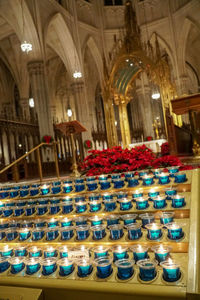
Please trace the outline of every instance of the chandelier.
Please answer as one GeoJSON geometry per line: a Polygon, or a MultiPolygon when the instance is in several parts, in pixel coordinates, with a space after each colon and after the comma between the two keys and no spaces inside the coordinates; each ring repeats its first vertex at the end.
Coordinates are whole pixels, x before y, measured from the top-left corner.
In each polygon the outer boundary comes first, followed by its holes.
{"type": "Polygon", "coordinates": [[[75,79],[80,78],[82,77],[82,73],[79,71],[75,71],[73,74],[73,76],[75,79]]]}
{"type": "Polygon", "coordinates": [[[27,52],[32,51],[32,44],[25,41],[21,44],[21,50],[24,52],[29,53],[27,52]]]}

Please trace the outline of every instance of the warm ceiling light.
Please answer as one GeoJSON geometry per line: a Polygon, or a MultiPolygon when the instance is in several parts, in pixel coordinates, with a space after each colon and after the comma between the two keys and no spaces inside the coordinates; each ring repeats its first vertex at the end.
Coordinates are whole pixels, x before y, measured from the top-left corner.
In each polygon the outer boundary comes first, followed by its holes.
{"type": "Polygon", "coordinates": [[[152,99],[156,99],[155,100],[160,98],[160,93],[158,92],[156,92],[152,94],[152,99]]]}
{"type": "Polygon", "coordinates": [[[27,43],[25,40],[21,45],[21,50],[24,52],[29,53],[27,52],[32,51],[32,44],[31,43],[27,43]]]}
{"type": "Polygon", "coordinates": [[[82,77],[82,73],[80,71],[76,71],[73,73],[73,77],[77,79],[77,78],[81,78],[82,77]]]}

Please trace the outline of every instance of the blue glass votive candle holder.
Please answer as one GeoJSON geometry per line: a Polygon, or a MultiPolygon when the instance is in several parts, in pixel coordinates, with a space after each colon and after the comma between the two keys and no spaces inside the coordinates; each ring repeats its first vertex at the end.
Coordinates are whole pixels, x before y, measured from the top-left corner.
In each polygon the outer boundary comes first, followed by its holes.
{"type": "Polygon", "coordinates": [[[14,258],[9,258],[8,260],[10,264],[11,269],[11,273],[13,274],[17,274],[21,272],[24,269],[25,265],[24,261],[24,257],[12,257],[14,258]]]}
{"type": "Polygon", "coordinates": [[[166,226],[168,230],[168,235],[167,235],[170,240],[174,240],[176,241],[181,239],[184,235],[181,225],[175,222],[173,222],[171,223],[166,224],[166,226]]]}
{"type": "Polygon", "coordinates": [[[158,173],[159,183],[160,184],[164,185],[170,183],[169,174],[170,173],[165,172],[163,172],[159,174],[158,173]]]}
{"type": "Polygon", "coordinates": [[[25,261],[26,269],[25,271],[27,275],[32,275],[36,273],[40,270],[41,266],[40,261],[42,260],[39,258],[35,258],[31,257],[33,258],[27,258],[25,261]]]}
{"type": "Polygon", "coordinates": [[[40,198],[42,199],[38,199],[38,204],[41,205],[47,205],[49,203],[49,199],[47,198],[40,198]]]}
{"type": "Polygon", "coordinates": [[[4,191],[0,191],[0,199],[5,199],[9,197],[9,191],[2,190],[4,191]]]}
{"type": "Polygon", "coordinates": [[[177,183],[183,183],[187,181],[186,173],[180,172],[175,174],[174,175],[174,179],[175,177],[174,182],[177,183]]]}
{"type": "Polygon", "coordinates": [[[133,223],[133,224],[126,225],[126,227],[128,231],[128,239],[131,240],[136,240],[140,238],[141,238],[142,234],[141,225],[137,223],[133,223]]]}
{"type": "Polygon", "coordinates": [[[89,201],[100,200],[101,199],[101,195],[99,194],[93,193],[88,195],[88,199],[89,201]]]}
{"type": "Polygon", "coordinates": [[[62,246],[58,248],[60,256],[60,258],[68,257],[69,248],[65,245],[66,246],[62,246]]]}
{"type": "Polygon", "coordinates": [[[109,277],[112,273],[113,269],[112,268],[112,259],[109,257],[102,257],[95,259],[95,261],[94,261],[97,268],[97,272],[96,274],[98,278],[102,278],[103,279],[109,277]]]}
{"type": "Polygon", "coordinates": [[[104,246],[98,246],[94,248],[93,247],[94,257],[97,258],[108,256],[108,252],[109,248],[104,246]]]}
{"type": "Polygon", "coordinates": [[[63,181],[63,184],[68,183],[66,184],[71,183],[74,181],[70,178],[71,177],[67,178],[63,181]]]}
{"type": "Polygon", "coordinates": [[[172,207],[175,208],[180,208],[185,206],[186,205],[185,198],[184,196],[178,194],[172,197],[172,207]]]}
{"type": "Polygon", "coordinates": [[[69,196],[64,196],[66,197],[61,198],[61,203],[64,204],[72,201],[73,199],[73,198],[69,196]]]}
{"type": "Polygon", "coordinates": [[[120,179],[121,178],[121,174],[119,173],[113,173],[115,174],[111,174],[111,178],[114,183],[115,178],[116,179],[120,179]]]}
{"type": "Polygon", "coordinates": [[[15,257],[21,257],[19,256],[25,257],[27,255],[27,251],[25,246],[17,246],[19,247],[15,247],[14,251],[15,257]]]}
{"type": "Polygon", "coordinates": [[[4,207],[2,208],[2,212],[3,216],[7,218],[8,217],[10,217],[13,213],[14,206],[9,206],[11,207],[4,207]]]}
{"type": "Polygon", "coordinates": [[[94,176],[87,176],[86,178],[86,182],[89,182],[97,180],[96,179],[96,177],[94,176]]]}
{"type": "Polygon", "coordinates": [[[155,197],[159,196],[160,192],[159,194],[159,191],[154,190],[156,189],[152,189],[148,192],[149,200],[153,200],[155,197]]]}
{"type": "Polygon", "coordinates": [[[127,181],[128,181],[129,178],[133,178],[135,173],[136,172],[125,172],[124,174],[126,182],[127,181]]]}
{"type": "Polygon", "coordinates": [[[167,197],[165,198],[168,200],[172,200],[172,197],[176,195],[177,194],[177,190],[171,187],[172,188],[167,188],[165,189],[165,193],[167,197]]]}
{"type": "Polygon", "coordinates": [[[49,246],[45,248],[43,254],[44,254],[44,258],[57,257],[58,254],[56,249],[54,247],[50,246],[49,246]]]}
{"type": "Polygon", "coordinates": [[[20,193],[20,197],[23,197],[21,198],[26,197],[29,195],[29,189],[21,189],[19,193],[20,193]]]}
{"type": "Polygon", "coordinates": [[[19,237],[19,241],[24,241],[28,240],[31,236],[31,232],[29,228],[22,228],[18,230],[19,237]]]}
{"type": "Polygon", "coordinates": [[[4,232],[6,233],[6,238],[8,242],[12,241],[16,239],[18,235],[17,230],[14,228],[10,228],[12,229],[8,229],[4,232]]]}
{"type": "Polygon", "coordinates": [[[151,281],[156,278],[157,273],[156,269],[157,263],[156,261],[152,261],[148,259],[143,259],[145,260],[139,260],[137,263],[137,264],[139,268],[139,278],[143,281],[151,281]]]}
{"type": "Polygon", "coordinates": [[[50,215],[54,215],[59,213],[60,209],[60,208],[59,204],[52,204],[48,206],[49,212],[50,215]]]}
{"type": "Polygon", "coordinates": [[[170,176],[173,177],[174,177],[175,174],[179,172],[179,166],[172,166],[174,167],[169,167],[167,168],[169,173],[170,173],[170,176]]]}
{"type": "Polygon", "coordinates": [[[113,179],[114,187],[116,189],[123,188],[124,186],[124,178],[120,177],[121,178],[113,179]]]}
{"type": "Polygon", "coordinates": [[[124,199],[119,199],[120,206],[120,210],[122,211],[129,210],[131,209],[133,205],[132,204],[132,199],[126,198],[122,198],[124,199]]]}
{"type": "Polygon", "coordinates": [[[129,258],[128,257],[128,253],[127,252],[128,248],[124,246],[118,245],[113,247],[112,248],[113,256],[113,260],[114,262],[118,260],[125,259],[129,258]]]}
{"type": "Polygon", "coordinates": [[[80,195],[82,196],[79,195],[77,196],[76,196],[73,198],[71,199],[74,199],[75,203],[81,202],[85,202],[86,200],[86,199],[85,195],[80,195]]]}
{"type": "Polygon", "coordinates": [[[36,207],[37,211],[37,215],[41,216],[42,215],[46,214],[48,211],[48,205],[37,205],[36,207]]]}
{"type": "MultiPolygon", "coordinates": [[[[19,226],[19,227],[24,228],[32,228],[33,224],[33,221],[31,220],[23,220],[19,221],[19,226]]],[[[14,223],[10,223],[10,228],[11,226],[14,227],[18,227],[18,226],[14,226],[14,223]]],[[[14,222],[16,222],[15,219],[14,222]]],[[[15,223],[16,225],[18,224],[16,223],[15,223]]]]}
{"type": "Polygon", "coordinates": [[[4,239],[6,235],[5,233],[5,229],[0,229],[0,241],[4,239]]]}
{"type": "Polygon", "coordinates": [[[27,201],[25,200],[21,200],[19,201],[20,200],[16,201],[16,206],[19,207],[25,207],[27,205],[27,201]]]}
{"type": "Polygon", "coordinates": [[[88,258],[88,259],[85,258],[77,261],[78,273],[77,271],[78,276],[82,278],[85,277],[89,276],[92,273],[93,269],[92,263],[92,259],[88,258]]]}
{"type": "Polygon", "coordinates": [[[121,280],[125,280],[129,279],[133,276],[134,272],[133,266],[135,262],[128,259],[121,259],[123,260],[118,260],[115,262],[115,266],[116,264],[118,270],[117,273],[117,277],[121,280]]]}
{"type": "Polygon", "coordinates": [[[24,209],[24,208],[20,206],[16,206],[14,210],[14,216],[17,217],[22,216],[23,215],[25,210],[24,209]]]}
{"type": "Polygon", "coordinates": [[[60,204],[60,198],[52,197],[54,198],[50,198],[49,200],[51,205],[53,205],[58,204],[56,205],[60,204]]]}
{"type": "Polygon", "coordinates": [[[154,223],[150,223],[152,224],[148,224],[144,227],[146,228],[148,232],[147,235],[148,239],[153,240],[157,240],[161,238],[162,236],[162,227],[164,227],[160,224],[154,223]]]}
{"type": "Polygon", "coordinates": [[[74,227],[72,226],[67,226],[69,227],[64,227],[60,229],[61,239],[61,240],[66,241],[64,240],[69,240],[73,237],[74,233],[74,227]]]}
{"type": "Polygon", "coordinates": [[[39,188],[38,187],[36,188],[30,188],[30,190],[29,191],[31,196],[33,197],[38,195],[39,193],[39,188]]]}
{"type": "Polygon", "coordinates": [[[99,181],[101,189],[101,190],[105,190],[110,188],[111,187],[111,183],[110,180],[101,180],[103,181],[99,181]]]}
{"type": "Polygon", "coordinates": [[[135,202],[136,198],[140,198],[143,197],[143,190],[136,190],[132,192],[132,197],[135,202]]]}
{"type": "Polygon", "coordinates": [[[149,207],[148,198],[146,197],[139,197],[135,199],[136,203],[136,209],[139,210],[144,210],[148,208],[149,207]]]}
{"type": "Polygon", "coordinates": [[[95,201],[91,201],[89,202],[90,212],[96,212],[100,210],[101,210],[102,201],[100,200],[93,200],[95,201]]]}
{"type": "Polygon", "coordinates": [[[166,197],[164,196],[158,196],[154,198],[153,199],[153,207],[156,209],[161,209],[165,208],[167,204],[166,201],[166,197]]]}
{"type": "Polygon", "coordinates": [[[57,265],[59,266],[59,275],[63,277],[65,276],[69,276],[74,270],[74,264],[73,260],[71,260],[67,258],[63,258],[57,261],[57,265]]]}
{"type": "Polygon", "coordinates": [[[38,258],[36,257],[41,257],[42,255],[42,249],[36,246],[31,246],[33,247],[29,247],[28,250],[28,256],[31,257],[38,258]]]}
{"type": "Polygon", "coordinates": [[[142,221],[142,226],[144,229],[146,225],[154,222],[155,220],[155,215],[151,213],[144,213],[146,214],[141,214],[140,217],[142,221]]]}
{"type": "Polygon", "coordinates": [[[162,212],[160,215],[160,223],[164,225],[169,223],[173,222],[174,218],[174,212],[162,212]]]}
{"type": "Polygon", "coordinates": [[[47,222],[47,226],[51,228],[59,226],[59,220],[58,220],[54,218],[50,218],[52,219],[47,219],[46,222],[47,222]]]}
{"type": "Polygon", "coordinates": [[[19,196],[19,190],[11,190],[9,193],[9,198],[15,198],[19,196]]]}
{"type": "Polygon", "coordinates": [[[0,257],[0,273],[2,273],[6,271],[10,267],[10,263],[8,262],[8,258],[2,257],[0,257]]]}
{"type": "Polygon", "coordinates": [[[5,204],[5,208],[13,208],[14,210],[16,203],[17,202],[6,201],[5,204]]]}
{"type": "Polygon", "coordinates": [[[124,225],[126,225],[136,223],[136,221],[137,215],[135,214],[124,214],[126,215],[121,215],[121,219],[124,221],[124,225]]]}
{"type": "Polygon", "coordinates": [[[67,227],[72,226],[72,219],[70,218],[66,218],[68,217],[60,219],[61,228],[62,227],[67,227]]]}
{"type": "Polygon", "coordinates": [[[97,189],[98,188],[98,184],[96,180],[94,181],[88,181],[87,183],[87,187],[88,191],[93,191],[97,189]]]}
{"type": "Polygon", "coordinates": [[[34,241],[38,241],[43,239],[45,234],[45,233],[44,229],[40,228],[36,228],[32,229],[32,240],[34,241]]]}
{"type": "Polygon", "coordinates": [[[85,202],[80,202],[82,201],[76,203],[76,213],[82,213],[86,212],[87,208],[87,203],[85,202]]]}
{"type": "Polygon", "coordinates": [[[50,185],[47,185],[45,184],[41,186],[40,189],[40,194],[42,195],[46,195],[50,193],[50,185]]]}
{"type": "Polygon", "coordinates": [[[103,174],[98,177],[99,182],[108,180],[108,175],[103,174]]]}
{"type": "Polygon", "coordinates": [[[54,194],[59,194],[61,191],[61,186],[59,185],[55,185],[57,186],[52,186],[51,189],[51,193],[54,194]]]}
{"type": "Polygon", "coordinates": [[[171,247],[165,246],[161,244],[162,245],[158,245],[151,248],[152,250],[155,254],[155,258],[159,264],[164,261],[165,261],[169,258],[170,254],[171,249],[172,251],[171,247]]]}
{"type": "Polygon", "coordinates": [[[58,238],[59,234],[59,228],[57,227],[51,227],[53,228],[48,228],[45,230],[46,236],[46,240],[49,241],[56,240],[58,238]]]}
{"type": "Polygon", "coordinates": [[[56,258],[52,257],[53,258],[44,258],[42,261],[42,273],[44,276],[48,276],[54,273],[56,270],[57,269],[56,258]]]}
{"type": "Polygon", "coordinates": [[[110,231],[110,239],[113,240],[117,240],[123,237],[123,225],[119,224],[114,224],[116,225],[111,225],[108,227],[110,231]]]}
{"type": "Polygon", "coordinates": [[[150,186],[154,184],[154,175],[152,174],[147,174],[149,175],[145,175],[142,177],[143,185],[146,186],[150,186]]]}
{"type": "Polygon", "coordinates": [[[82,240],[80,241],[87,239],[89,236],[89,232],[90,226],[88,225],[82,225],[80,226],[76,226],[76,235],[77,233],[76,238],[78,240],[82,240]]]}
{"type": "Polygon", "coordinates": [[[138,172],[140,178],[142,178],[144,176],[149,174],[149,170],[142,170],[138,172]]]}
{"type": "Polygon", "coordinates": [[[9,225],[8,221],[7,221],[0,219],[0,229],[6,229],[10,226],[9,225]]]}
{"type": "Polygon", "coordinates": [[[117,200],[124,198],[127,198],[128,197],[128,193],[123,191],[121,191],[117,193],[116,196],[117,196],[117,200]]]}
{"type": "Polygon", "coordinates": [[[91,217],[89,218],[91,219],[89,219],[91,223],[91,226],[95,226],[103,224],[103,218],[96,215],[91,217]]]}
{"type": "Polygon", "coordinates": [[[5,207],[5,202],[4,204],[1,200],[0,203],[0,209],[4,207],[5,207]]]}
{"type": "Polygon", "coordinates": [[[129,177],[131,178],[128,178],[128,187],[134,187],[138,185],[139,185],[139,183],[138,178],[133,177],[129,177]]]}
{"type": "Polygon", "coordinates": [[[44,228],[46,225],[46,221],[42,219],[34,219],[34,224],[35,228],[44,228]]]}
{"type": "Polygon", "coordinates": [[[85,190],[85,183],[84,182],[82,183],[75,183],[75,191],[77,192],[81,192],[85,190]]]}
{"type": "Polygon", "coordinates": [[[60,206],[62,210],[62,214],[68,214],[73,211],[73,201],[67,201],[69,202],[62,203],[60,206]]]}
{"type": "Polygon", "coordinates": [[[138,245],[134,245],[130,247],[130,249],[133,253],[133,255],[135,262],[139,261],[140,260],[147,259],[148,257],[148,247],[146,246],[142,246],[144,245],[136,244],[138,245]]]}
{"type": "Polygon", "coordinates": [[[27,205],[25,208],[25,214],[26,216],[30,216],[34,214],[36,210],[35,211],[35,206],[33,205],[27,205]]]}
{"type": "Polygon", "coordinates": [[[93,233],[93,240],[99,240],[103,239],[106,235],[106,229],[105,231],[106,226],[104,225],[95,225],[97,226],[92,226],[91,229],[93,233]]]}
{"type": "Polygon", "coordinates": [[[163,279],[168,282],[174,282],[180,279],[181,275],[180,267],[179,264],[178,264],[174,262],[170,259],[160,263],[161,267],[162,265],[163,271],[163,279]]]}
{"type": "Polygon", "coordinates": [[[87,224],[87,218],[83,216],[84,217],[77,217],[75,220],[76,226],[88,225],[87,224]]]}
{"type": "Polygon", "coordinates": [[[75,180],[75,184],[79,183],[77,184],[81,183],[84,183],[84,178],[82,177],[77,178],[75,180]]]}
{"type": "Polygon", "coordinates": [[[1,248],[0,247],[0,252],[2,257],[9,257],[13,256],[13,248],[9,247],[11,246],[6,245],[4,246],[1,248]]]}
{"type": "Polygon", "coordinates": [[[73,191],[73,187],[72,183],[65,183],[67,184],[63,184],[62,189],[63,189],[63,193],[65,194],[69,193],[73,191]]]}
{"type": "Polygon", "coordinates": [[[115,200],[114,199],[112,200],[104,200],[103,202],[105,207],[105,211],[109,212],[113,211],[117,208],[117,204],[115,200]]]}
{"type": "Polygon", "coordinates": [[[155,178],[158,178],[158,176],[162,171],[161,167],[160,169],[152,169],[152,171],[154,175],[155,178]]]}
{"type": "Polygon", "coordinates": [[[106,193],[102,195],[103,200],[113,200],[114,196],[115,195],[108,193],[106,193]]]}
{"type": "Polygon", "coordinates": [[[107,223],[107,227],[109,227],[111,225],[119,224],[120,217],[121,216],[117,215],[112,214],[114,215],[109,215],[106,217],[107,223]]]}

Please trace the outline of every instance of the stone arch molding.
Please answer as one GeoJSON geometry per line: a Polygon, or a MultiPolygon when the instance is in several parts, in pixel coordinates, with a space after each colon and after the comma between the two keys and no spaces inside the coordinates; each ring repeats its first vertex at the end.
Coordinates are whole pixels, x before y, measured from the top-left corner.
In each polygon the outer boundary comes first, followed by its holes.
{"type": "Polygon", "coordinates": [[[50,46],[62,60],[67,70],[73,75],[74,71],[77,70],[82,72],[83,74],[82,70],[80,60],[71,34],[67,25],[65,21],[60,13],[58,13],[53,16],[48,24],[46,31],[46,44],[50,46]]]}

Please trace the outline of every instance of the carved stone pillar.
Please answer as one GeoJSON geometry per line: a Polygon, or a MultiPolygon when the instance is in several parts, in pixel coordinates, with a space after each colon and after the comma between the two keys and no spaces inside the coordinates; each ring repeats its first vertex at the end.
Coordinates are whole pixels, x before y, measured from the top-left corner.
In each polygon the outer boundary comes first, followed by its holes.
{"type": "Polygon", "coordinates": [[[27,121],[30,121],[30,114],[29,103],[29,99],[25,98],[21,98],[20,101],[20,106],[23,119],[27,121]]]}
{"type": "Polygon", "coordinates": [[[118,146],[118,139],[117,132],[115,124],[115,117],[113,101],[109,99],[107,101],[105,98],[103,102],[104,106],[105,119],[106,127],[107,139],[108,143],[108,147],[112,148],[110,147],[118,146]]]}
{"type": "Polygon", "coordinates": [[[124,149],[129,147],[129,144],[131,144],[130,130],[128,117],[127,112],[127,104],[124,104],[120,103],[119,106],[119,110],[120,124],[122,139],[123,147],[124,149]]]}

